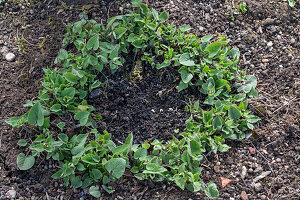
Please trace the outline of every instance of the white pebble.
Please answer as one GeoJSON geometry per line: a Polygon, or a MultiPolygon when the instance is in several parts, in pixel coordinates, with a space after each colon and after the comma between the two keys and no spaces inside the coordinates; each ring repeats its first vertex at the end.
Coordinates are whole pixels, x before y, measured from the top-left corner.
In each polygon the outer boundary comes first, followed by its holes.
{"type": "Polygon", "coordinates": [[[14,61],[15,57],[16,57],[15,54],[11,53],[7,53],[5,57],[7,61],[11,62],[14,61]]]}

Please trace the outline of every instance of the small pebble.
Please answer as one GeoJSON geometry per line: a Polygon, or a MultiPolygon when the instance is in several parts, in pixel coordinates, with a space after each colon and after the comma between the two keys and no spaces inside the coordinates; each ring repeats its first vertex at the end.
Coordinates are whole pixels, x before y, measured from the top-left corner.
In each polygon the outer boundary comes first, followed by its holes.
{"type": "Polygon", "coordinates": [[[260,192],[262,189],[262,184],[260,183],[255,183],[254,187],[256,192],[260,192]]]}
{"type": "Polygon", "coordinates": [[[273,42],[271,41],[267,43],[268,48],[269,47],[272,47],[273,46],[273,42]]]}
{"type": "Polygon", "coordinates": [[[266,200],[267,198],[267,196],[265,195],[261,195],[261,200],[266,200]]]}
{"type": "Polygon", "coordinates": [[[5,57],[5,59],[9,62],[10,62],[14,61],[16,56],[12,53],[7,53],[5,57]]]}
{"type": "Polygon", "coordinates": [[[293,38],[291,40],[292,45],[293,44],[297,41],[293,38]]]}
{"type": "Polygon", "coordinates": [[[6,196],[7,198],[14,199],[16,196],[16,192],[13,188],[12,190],[7,191],[6,196]]]}

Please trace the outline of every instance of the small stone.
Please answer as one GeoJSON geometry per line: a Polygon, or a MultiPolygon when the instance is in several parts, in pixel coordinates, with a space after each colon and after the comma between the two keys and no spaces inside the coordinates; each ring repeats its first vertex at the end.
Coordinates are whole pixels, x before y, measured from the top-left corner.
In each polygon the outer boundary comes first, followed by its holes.
{"type": "Polygon", "coordinates": [[[6,56],[7,52],[8,54],[9,49],[5,46],[4,45],[1,49],[1,51],[0,51],[3,56],[6,56]]]}
{"type": "Polygon", "coordinates": [[[242,191],[240,197],[241,195],[241,199],[244,200],[248,200],[248,196],[246,192],[244,191],[242,191]]]}
{"type": "Polygon", "coordinates": [[[234,22],[230,22],[230,24],[229,24],[232,29],[235,25],[234,22]]]}
{"type": "Polygon", "coordinates": [[[249,147],[249,150],[250,154],[255,154],[256,153],[256,149],[252,147],[249,147]]]}
{"type": "Polygon", "coordinates": [[[9,62],[15,61],[14,60],[16,56],[12,53],[7,53],[5,57],[5,59],[9,62]]]}
{"type": "Polygon", "coordinates": [[[200,26],[199,27],[199,31],[204,31],[204,27],[200,26]]]}
{"type": "Polygon", "coordinates": [[[273,46],[273,42],[271,41],[267,43],[268,48],[269,47],[272,47],[273,46]]]}
{"type": "Polygon", "coordinates": [[[275,19],[267,18],[266,19],[262,21],[262,25],[270,25],[274,23],[275,21],[275,19]]]}
{"type": "Polygon", "coordinates": [[[294,44],[296,41],[293,37],[290,42],[292,43],[290,44],[294,44]]]}
{"type": "Polygon", "coordinates": [[[283,68],[283,65],[279,65],[280,68],[283,68]]]}
{"type": "Polygon", "coordinates": [[[277,157],[276,162],[280,163],[282,161],[280,160],[282,159],[278,158],[277,157]]]}
{"type": "Polygon", "coordinates": [[[267,198],[267,196],[265,195],[261,195],[260,199],[261,197],[261,200],[266,200],[267,198]]]}
{"type": "Polygon", "coordinates": [[[269,153],[264,149],[263,148],[262,152],[267,155],[269,153]]]}
{"type": "Polygon", "coordinates": [[[253,181],[254,183],[264,178],[270,174],[271,174],[271,171],[264,171],[266,172],[262,172],[260,175],[253,179],[253,181]]]}
{"type": "Polygon", "coordinates": [[[272,34],[273,33],[277,32],[277,30],[275,26],[272,26],[270,30],[271,30],[272,34]]]}
{"type": "Polygon", "coordinates": [[[221,184],[224,189],[228,184],[232,182],[232,180],[224,177],[221,177],[221,184]]]}
{"type": "Polygon", "coordinates": [[[10,199],[14,199],[16,196],[16,191],[13,189],[8,191],[7,190],[6,197],[10,199]]]}
{"type": "Polygon", "coordinates": [[[246,177],[247,173],[247,168],[244,166],[242,166],[241,177],[243,179],[246,177]]]}
{"type": "Polygon", "coordinates": [[[173,110],[173,108],[169,108],[168,111],[172,112],[173,110]]]}
{"type": "Polygon", "coordinates": [[[270,61],[267,59],[262,59],[263,64],[264,63],[268,63],[270,61]]]}
{"type": "Polygon", "coordinates": [[[220,167],[218,166],[214,166],[214,170],[216,173],[220,173],[220,167]]]}
{"type": "Polygon", "coordinates": [[[260,183],[255,183],[254,187],[256,192],[260,192],[262,189],[262,184],[260,183]]]}

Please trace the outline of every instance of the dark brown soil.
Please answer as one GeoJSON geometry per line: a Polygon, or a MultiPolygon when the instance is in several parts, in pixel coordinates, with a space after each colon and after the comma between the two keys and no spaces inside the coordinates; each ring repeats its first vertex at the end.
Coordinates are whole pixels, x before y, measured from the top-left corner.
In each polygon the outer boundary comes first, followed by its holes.
{"type": "MultiPolygon", "coordinates": [[[[244,199],[246,193],[248,199],[300,199],[300,159],[297,159],[300,154],[300,46],[299,1],[295,8],[290,8],[286,2],[274,0],[247,0],[247,13],[233,14],[235,7],[231,1],[219,0],[165,0],[157,1],[149,0],[149,5],[160,11],[165,10],[170,13],[170,21],[178,25],[188,24],[194,28],[193,32],[201,36],[209,34],[225,34],[232,40],[231,45],[239,48],[242,56],[240,65],[258,77],[259,98],[250,102],[251,109],[260,115],[261,119],[250,140],[231,142],[232,148],[226,153],[208,156],[202,164],[203,169],[203,178],[206,182],[213,181],[218,184],[220,195],[219,199],[244,199]],[[222,189],[221,177],[232,179],[231,183],[222,189]],[[255,178],[267,172],[267,176],[254,182],[255,178]],[[235,16],[233,21],[231,15],[235,16]]],[[[16,165],[16,157],[21,152],[28,152],[28,149],[18,147],[17,142],[20,138],[33,139],[35,135],[24,129],[13,129],[4,122],[6,118],[23,114],[27,109],[21,106],[29,99],[34,99],[37,94],[39,82],[43,75],[42,68],[51,66],[61,46],[61,40],[68,23],[79,20],[79,14],[83,11],[98,22],[106,20],[110,16],[121,14],[120,6],[126,14],[129,10],[128,1],[100,1],[100,3],[81,6],[63,6],[62,1],[52,0],[30,2],[25,0],[18,1],[10,0],[0,6],[0,49],[4,46],[17,55],[15,62],[7,62],[2,56],[0,62],[0,127],[0,199],[6,199],[7,191],[12,190],[17,192],[16,199],[91,199],[86,190],[77,190],[64,187],[61,181],[51,179],[51,175],[57,170],[57,163],[47,160],[42,156],[33,168],[27,171],[19,171],[16,165]]],[[[185,101],[194,96],[199,99],[199,94],[192,90],[181,93],[176,92],[174,78],[177,72],[154,71],[145,67],[141,80],[133,81],[129,78],[110,81],[105,90],[97,91],[100,96],[88,99],[104,117],[99,129],[106,129],[113,134],[116,141],[122,142],[129,133],[133,132],[136,143],[150,138],[165,140],[169,139],[177,128],[182,129],[188,113],[184,111],[185,101]]],[[[129,177],[112,185],[117,192],[110,194],[103,193],[103,199],[207,199],[202,192],[195,194],[178,189],[175,185],[166,183],[154,183],[150,181],[139,181],[129,177]]]]}

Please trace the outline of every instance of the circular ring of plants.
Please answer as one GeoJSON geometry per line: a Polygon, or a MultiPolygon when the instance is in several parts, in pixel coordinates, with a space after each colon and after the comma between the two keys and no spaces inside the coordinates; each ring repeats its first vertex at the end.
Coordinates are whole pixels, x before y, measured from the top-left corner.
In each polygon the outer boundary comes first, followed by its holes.
{"type": "MultiPolygon", "coordinates": [[[[247,98],[257,97],[256,85],[257,81],[255,76],[246,75],[245,71],[239,69],[239,50],[228,46],[229,41],[221,35],[215,40],[209,35],[200,38],[190,33],[191,27],[185,25],[178,28],[166,22],[169,14],[165,12],[160,13],[137,0],[132,0],[133,12],[129,14],[110,18],[106,24],[99,24],[93,20],[88,20],[84,14],[82,20],[68,26],[63,41],[64,48],[59,51],[55,63],[60,68],[44,69],[45,75],[41,83],[42,87],[37,100],[26,102],[25,106],[31,107],[27,113],[19,117],[11,118],[5,121],[14,127],[18,127],[28,124],[38,128],[39,136],[30,144],[31,156],[26,156],[22,152],[18,157],[17,163],[21,171],[33,167],[36,157],[43,153],[47,153],[47,159],[51,158],[59,162],[61,167],[51,178],[63,179],[64,183],[75,188],[89,188],[90,194],[95,197],[100,197],[101,193],[97,183],[101,183],[104,190],[110,193],[114,189],[107,184],[121,178],[126,171],[139,180],[150,179],[156,181],[171,180],[182,189],[187,189],[193,192],[202,190],[209,198],[215,198],[219,195],[216,184],[212,182],[205,184],[201,179],[201,163],[204,152],[225,152],[230,148],[225,143],[225,139],[244,139],[248,131],[254,128],[253,124],[260,120],[247,109],[247,98]],[[97,113],[86,99],[91,92],[104,85],[108,74],[118,72],[126,62],[124,55],[133,54],[133,63],[146,63],[157,69],[172,67],[177,69],[180,80],[178,86],[178,92],[194,86],[206,97],[204,102],[197,101],[187,106],[191,114],[186,123],[185,131],[170,141],[163,142],[156,139],[151,142],[146,141],[141,144],[133,144],[133,134],[130,134],[122,145],[116,145],[107,131],[99,133],[97,129],[97,122],[101,121],[101,113],[97,113]],[[66,129],[73,126],[80,134],[66,135],[66,129]],[[60,115],[59,122],[55,121],[57,127],[52,127],[50,123],[60,115]],[[203,110],[202,104],[206,105],[209,109],[203,110]],[[71,116],[75,119],[70,121],[66,118],[71,116]],[[54,134],[60,130],[61,134],[54,134]]],[[[26,146],[28,142],[21,140],[18,145],[26,146]]]]}

